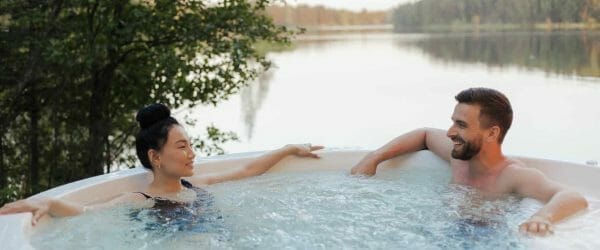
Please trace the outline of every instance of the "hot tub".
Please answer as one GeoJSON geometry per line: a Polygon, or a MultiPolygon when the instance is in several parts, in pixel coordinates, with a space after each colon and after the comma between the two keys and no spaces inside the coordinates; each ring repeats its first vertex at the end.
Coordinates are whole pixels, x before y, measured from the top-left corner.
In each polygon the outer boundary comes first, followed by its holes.
{"type": "MultiPolygon", "coordinates": [[[[598,208],[600,193],[600,168],[564,162],[518,157],[530,167],[537,168],[543,172],[550,178],[570,187],[584,194],[590,202],[590,208],[586,211],[557,225],[555,235],[543,238],[533,238],[528,244],[528,248],[558,248],[571,247],[575,248],[600,247],[600,241],[594,238],[600,227],[600,213],[598,208]],[[570,238],[568,243],[556,244],[566,237],[570,238]]],[[[129,192],[141,190],[143,186],[151,180],[151,173],[142,168],[135,168],[86,179],[65,185],[43,192],[32,197],[52,197],[61,198],[86,204],[109,199],[123,192],[129,192]]],[[[272,168],[268,173],[303,173],[325,171],[349,172],[349,169],[365,155],[368,151],[352,150],[330,150],[319,153],[323,157],[319,160],[290,157],[283,160],[272,168]]],[[[447,163],[428,151],[422,151],[412,154],[394,158],[381,164],[374,179],[382,178],[393,179],[403,175],[403,169],[420,168],[427,165],[428,171],[448,171],[447,163]]],[[[0,240],[2,249],[31,249],[30,238],[35,229],[31,227],[31,213],[26,213],[12,215],[0,216],[0,240]]],[[[227,155],[200,159],[195,173],[205,173],[223,171],[230,168],[239,166],[261,152],[227,155]]],[[[39,227],[53,219],[47,217],[40,221],[39,227]]],[[[346,178],[356,178],[356,182],[364,179],[349,176],[346,178]]]]}

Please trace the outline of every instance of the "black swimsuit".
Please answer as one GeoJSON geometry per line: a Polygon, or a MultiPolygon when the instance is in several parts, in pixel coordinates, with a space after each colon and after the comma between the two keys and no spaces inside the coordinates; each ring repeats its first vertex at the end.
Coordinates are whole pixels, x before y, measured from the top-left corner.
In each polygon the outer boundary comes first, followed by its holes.
{"type": "Polygon", "coordinates": [[[185,202],[175,201],[159,197],[154,197],[142,192],[135,192],[141,194],[147,198],[154,200],[154,205],[149,208],[145,208],[137,209],[130,214],[133,220],[142,221],[140,217],[140,213],[145,212],[145,217],[154,218],[156,219],[146,224],[146,230],[161,230],[165,229],[171,231],[183,231],[206,232],[222,229],[221,223],[222,217],[217,209],[214,208],[214,199],[212,195],[202,188],[196,187],[187,181],[182,179],[181,182],[183,186],[196,192],[196,199],[192,202],[185,202]]]}

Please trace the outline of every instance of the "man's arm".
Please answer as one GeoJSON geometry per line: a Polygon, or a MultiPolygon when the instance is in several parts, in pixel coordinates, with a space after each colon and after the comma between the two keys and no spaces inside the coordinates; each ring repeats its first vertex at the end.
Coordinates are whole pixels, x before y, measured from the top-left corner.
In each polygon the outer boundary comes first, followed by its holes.
{"type": "Polygon", "coordinates": [[[516,192],[522,196],[534,198],[546,204],[526,221],[520,225],[520,231],[540,235],[544,235],[553,232],[552,225],[573,214],[584,209],[588,206],[587,200],[583,196],[577,192],[569,190],[557,183],[545,177],[539,170],[531,168],[519,168],[519,173],[515,175],[518,182],[516,192]]]}
{"type": "Polygon", "coordinates": [[[375,174],[376,170],[378,164],[384,161],[400,155],[426,149],[431,151],[443,159],[449,162],[452,148],[452,142],[446,135],[446,131],[438,129],[428,128],[421,128],[402,135],[396,138],[380,148],[368,154],[356,165],[352,168],[351,173],[353,174],[366,175],[370,176],[375,174]]]}

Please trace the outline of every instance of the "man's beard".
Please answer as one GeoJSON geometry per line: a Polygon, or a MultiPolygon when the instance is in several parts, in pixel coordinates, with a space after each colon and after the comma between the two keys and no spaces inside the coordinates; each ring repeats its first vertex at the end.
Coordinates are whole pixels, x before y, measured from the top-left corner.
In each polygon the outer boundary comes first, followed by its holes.
{"type": "Polygon", "coordinates": [[[461,143],[460,147],[462,148],[460,150],[456,149],[455,145],[451,153],[452,158],[462,160],[469,160],[471,159],[480,152],[481,148],[481,144],[479,143],[475,143],[474,141],[470,142],[465,141],[464,139],[458,136],[453,136],[450,140],[455,141],[461,143]]]}

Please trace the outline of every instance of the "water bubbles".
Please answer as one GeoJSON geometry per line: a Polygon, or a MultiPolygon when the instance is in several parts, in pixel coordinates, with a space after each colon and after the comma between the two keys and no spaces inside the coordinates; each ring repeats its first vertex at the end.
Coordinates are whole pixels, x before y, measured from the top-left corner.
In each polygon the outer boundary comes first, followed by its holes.
{"type": "Polygon", "coordinates": [[[428,175],[426,170],[402,172],[402,179],[354,178],[343,172],[294,173],[268,174],[249,179],[210,186],[207,190],[215,196],[215,209],[221,210],[223,227],[209,232],[178,231],[158,232],[146,229],[146,222],[131,220],[125,208],[110,209],[97,214],[86,214],[79,217],[55,221],[55,225],[45,232],[39,230],[32,238],[34,245],[45,249],[88,248],[132,248],[159,249],[170,248],[185,249],[196,248],[219,249],[365,249],[434,249],[443,248],[504,249],[527,248],[528,239],[518,235],[518,225],[543,205],[538,202],[509,196],[494,200],[484,200],[474,189],[457,185],[448,185],[448,175],[428,175]]]}
{"type": "Polygon", "coordinates": [[[493,242],[498,247],[509,246],[504,244],[521,244],[518,237],[508,232],[516,232],[519,220],[512,218],[514,214],[502,212],[508,206],[514,205],[513,201],[503,200],[492,202],[481,201],[476,210],[471,215],[463,210],[472,208],[464,202],[477,195],[474,190],[460,186],[448,186],[448,175],[428,176],[426,171],[405,171],[402,180],[395,180],[372,178],[354,178],[341,172],[289,174],[276,174],[261,176],[256,179],[215,186],[213,191],[221,195],[217,200],[235,201],[246,200],[247,207],[230,216],[232,228],[232,241],[226,243],[233,248],[246,248],[250,245],[257,248],[275,249],[282,248],[408,248],[431,248],[437,246],[477,246],[468,242],[475,242],[484,246],[493,242]],[[473,221],[482,221],[481,216],[488,216],[502,221],[507,226],[499,227],[493,222],[480,223],[479,227],[490,226],[486,230],[467,223],[456,235],[457,221],[462,218],[469,218],[473,221]],[[468,235],[488,232],[476,239],[468,235]],[[286,186],[285,191],[273,189],[278,186],[286,186]],[[243,196],[238,190],[247,190],[243,196]],[[427,185],[425,179],[432,184],[427,185]]]}

